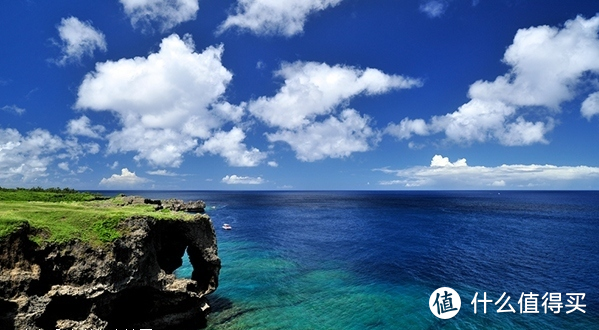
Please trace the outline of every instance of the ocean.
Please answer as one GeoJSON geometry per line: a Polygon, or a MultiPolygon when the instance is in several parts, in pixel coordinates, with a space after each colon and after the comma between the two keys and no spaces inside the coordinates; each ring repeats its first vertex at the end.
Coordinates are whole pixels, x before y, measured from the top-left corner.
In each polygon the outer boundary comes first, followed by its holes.
{"type": "MultiPolygon", "coordinates": [[[[133,193],[153,198],[203,199],[215,226],[222,265],[219,288],[209,298],[212,308],[208,321],[208,329],[459,329],[599,329],[599,192],[551,191],[429,191],[425,192],[353,191],[290,191],[286,192],[238,191],[145,191],[133,193]],[[433,315],[429,302],[440,302],[435,308],[457,306],[457,299],[449,300],[430,299],[433,292],[440,287],[449,287],[459,294],[461,306],[457,314],[448,320],[433,315]],[[224,223],[231,224],[232,230],[221,229],[224,223]]],[[[191,269],[187,260],[176,272],[177,276],[190,277],[191,269]]]]}

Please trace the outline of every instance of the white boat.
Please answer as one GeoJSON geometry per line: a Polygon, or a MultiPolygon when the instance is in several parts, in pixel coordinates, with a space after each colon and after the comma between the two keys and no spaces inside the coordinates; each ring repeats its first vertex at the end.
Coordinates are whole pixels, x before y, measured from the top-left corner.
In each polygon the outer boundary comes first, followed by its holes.
{"type": "Polygon", "coordinates": [[[222,228],[226,230],[230,230],[233,228],[228,224],[223,224],[222,228]]]}

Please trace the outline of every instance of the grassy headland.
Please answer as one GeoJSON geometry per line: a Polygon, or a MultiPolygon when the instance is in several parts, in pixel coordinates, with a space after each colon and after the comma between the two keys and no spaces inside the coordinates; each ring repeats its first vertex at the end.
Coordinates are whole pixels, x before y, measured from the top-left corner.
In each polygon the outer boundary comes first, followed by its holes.
{"type": "Polygon", "coordinates": [[[174,212],[167,209],[156,211],[153,205],[146,204],[140,205],[123,205],[123,197],[108,198],[88,193],[78,192],[68,189],[53,188],[45,190],[40,188],[28,189],[10,189],[0,188],[0,238],[4,237],[16,229],[22,222],[28,222],[37,234],[31,239],[39,243],[46,242],[64,242],[74,239],[78,239],[95,245],[109,243],[123,235],[118,229],[119,222],[134,216],[151,217],[159,220],[168,219],[191,219],[193,216],[183,212],[174,212]]]}

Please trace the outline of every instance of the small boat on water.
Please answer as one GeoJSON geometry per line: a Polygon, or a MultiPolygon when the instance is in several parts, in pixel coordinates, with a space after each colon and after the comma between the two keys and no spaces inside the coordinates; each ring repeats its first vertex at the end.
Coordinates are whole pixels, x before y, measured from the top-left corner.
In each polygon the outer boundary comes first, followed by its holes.
{"type": "Polygon", "coordinates": [[[226,224],[223,224],[222,228],[226,230],[231,230],[232,228],[230,225],[225,223],[226,224]]]}

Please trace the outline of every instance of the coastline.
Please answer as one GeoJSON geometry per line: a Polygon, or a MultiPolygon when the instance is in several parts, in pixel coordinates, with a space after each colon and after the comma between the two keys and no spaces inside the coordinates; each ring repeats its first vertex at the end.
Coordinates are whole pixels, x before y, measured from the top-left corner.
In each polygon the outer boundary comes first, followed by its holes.
{"type": "MultiPolygon", "coordinates": [[[[165,329],[176,327],[195,327],[204,325],[209,306],[205,296],[217,290],[220,267],[215,233],[210,217],[203,213],[187,214],[187,210],[199,211],[205,204],[198,202],[181,203],[177,200],[156,201],[137,197],[120,196],[107,202],[59,202],[55,205],[48,202],[34,202],[36,207],[65,209],[61,216],[89,207],[86,203],[92,203],[91,207],[105,213],[118,208],[123,218],[113,223],[117,235],[99,236],[99,240],[78,234],[79,230],[75,230],[71,238],[58,235],[56,230],[45,231],[38,220],[33,222],[21,221],[16,228],[0,239],[1,250],[0,259],[0,303],[3,307],[0,319],[1,329],[108,329],[118,327],[165,329]],[[180,265],[186,251],[194,270],[190,279],[176,278],[173,273],[180,265]]],[[[18,207],[18,203],[1,202],[13,208],[18,207]]]]}

